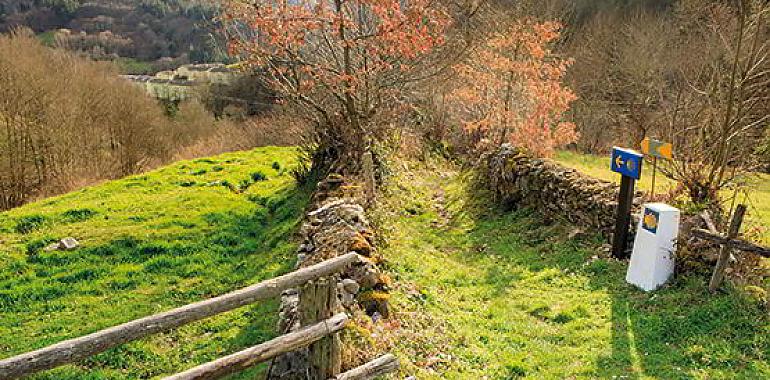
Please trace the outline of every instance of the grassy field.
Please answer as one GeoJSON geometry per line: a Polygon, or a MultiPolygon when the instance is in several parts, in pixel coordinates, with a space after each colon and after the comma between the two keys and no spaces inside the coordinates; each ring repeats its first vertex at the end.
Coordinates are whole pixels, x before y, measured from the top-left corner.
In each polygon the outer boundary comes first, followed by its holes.
{"type": "MultiPolygon", "coordinates": [[[[764,244],[770,245],[770,174],[758,174],[745,179],[746,184],[745,189],[739,193],[737,201],[749,205],[747,220],[749,226],[759,230],[760,238],[764,244]]],[[[571,167],[591,176],[602,179],[619,183],[620,175],[609,170],[609,158],[607,157],[564,151],[560,151],[553,159],[566,166],[571,167]]],[[[644,165],[642,179],[636,183],[638,188],[647,191],[651,188],[652,165],[644,165]]],[[[674,182],[657,173],[656,182],[656,193],[660,193],[674,186],[674,182]]],[[[730,199],[734,196],[734,191],[729,190],[724,193],[725,198],[730,199]]]]}
{"type": "Polygon", "coordinates": [[[38,34],[37,37],[41,42],[43,44],[46,46],[53,47],[55,44],[55,37],[56,31],[52,30],[44,32],[38,34]]]}
{"type": "MultiPolygon", "coordinates": [[[[172,164],[158,170],[51,198],[0,214],[0,359],[124,322],[234,290],[292,270],[295,245],[290,241],[309,197],[308,190],[296,188],[294,179],[287,171],[295,165],[295,149],[271,147],[172,164]],[[75,251],[47,251],[42,249],[54,240],[74,236],[83,245],[75,251]]],[[[174,373],[268,339],[275,335],[277,300],[241,309],[110,350],[78,365],[64,367],[39,375],[35,379],[143,379],[174,373]]],[[[249,378],[259,369],[236,378],[249,378]]]]}
{"type": "Polygon", "coordinates": [[[568,240],[569,226],[538,224],[539,217],[525,210],[512,212],[499,209],[482,191],[470,187],[471,179],[449,167],[440,165],[429,169],[416,169],[399,174],[375,216],[387,234],[382,252],[398,285],[392,297],[398,327],[387,334],[395,352],[404,359],[401,376],[413,375],[420,379],[770,379],[770,325],[766,313],[758,307],[758,302],[732,292],[712,296],[706,292],[708,273],[693,273],[675,279],[667,288],[648,294],[624,283],[626,264],[597,256],[595,248],[599,237],[585,236],[568,240]]]}
{"type": "Polygon", "coordinates": [[[151,62],[140,61],[136,59],[132,58],[121,57],[113,61],[117,66],[122,74],[141,74],[153,74],[153,66],[151,62]]]}

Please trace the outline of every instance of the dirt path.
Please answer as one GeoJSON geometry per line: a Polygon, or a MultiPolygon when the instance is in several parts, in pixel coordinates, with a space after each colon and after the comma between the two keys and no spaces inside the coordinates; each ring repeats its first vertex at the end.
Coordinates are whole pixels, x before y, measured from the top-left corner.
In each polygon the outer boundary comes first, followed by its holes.
{"type": "Polygon", "coordinates": [[[566,240],[570,227],[557,225],[545,226],[536,223],[537,217],[524,212],[503,212],[483,192],[467,186],[471,179],[450,167],[438,166],[432,168],[406,171],[398,176],[378,214],[389,242],[382,251],[398,284],[393,301],[397,322],[388,326],[393,351],[404,358],[404,374],[424,379],[502,379],[625,378],[629,379],[766,378],[770,373],[768,362],[768,324],[759,310],[734,296],[707,297],[701,279],[678,280],[672,288],[648,296],[624,284],[624,264],[595,257],[596,239],[566,240]]]}

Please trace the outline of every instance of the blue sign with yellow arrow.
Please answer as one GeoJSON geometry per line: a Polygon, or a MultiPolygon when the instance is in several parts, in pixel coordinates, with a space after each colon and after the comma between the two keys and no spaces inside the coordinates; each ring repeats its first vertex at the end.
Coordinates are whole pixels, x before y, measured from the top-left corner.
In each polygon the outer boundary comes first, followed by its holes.
{"type": "Polygon", "coordinates": [[[641,170],[643,159],[642,154],[630,149],[614,147],[612,151],[611,162],[611,170],[625,176],[638,180],[641,176],[641,170]]]}

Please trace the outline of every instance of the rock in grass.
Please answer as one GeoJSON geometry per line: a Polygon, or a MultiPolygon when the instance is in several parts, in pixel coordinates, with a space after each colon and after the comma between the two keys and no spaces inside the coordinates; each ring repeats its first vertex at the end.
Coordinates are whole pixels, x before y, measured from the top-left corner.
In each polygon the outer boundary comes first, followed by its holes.
{"type": "Polygon", "coordinates": [[[79,242],[75,238],[71,237],[67,237],[57,242],[51,244],[45,247],[43,251],[50,252],[60,250],[73,250],[79,247],[79,242]]]}
{"type": "Polygon", "coordinates": [[[582,229],[578,228],[575,228],[569,233],[568,238],[569,239],[582,238],[586,235],[584,231],[582,229]]]}
{"type": "Polygon", "coordinates": [[[59,242],[59,249],[62,250],[73,250],[80,246],[79,242],[74,238],[72,237],[66,237],[59,242]]]}

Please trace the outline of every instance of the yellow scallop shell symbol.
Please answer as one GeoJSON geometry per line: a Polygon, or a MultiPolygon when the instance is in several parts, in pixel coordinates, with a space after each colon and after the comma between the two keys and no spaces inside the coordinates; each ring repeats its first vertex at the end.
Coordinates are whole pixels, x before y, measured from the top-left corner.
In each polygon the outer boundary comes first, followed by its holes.
{"type": "Polygon", "coordinates": [[[645,214],[644,219],[644,226],[650,229],[655,229],[657,226],[657,218],[652,214],[645,214]]]}

